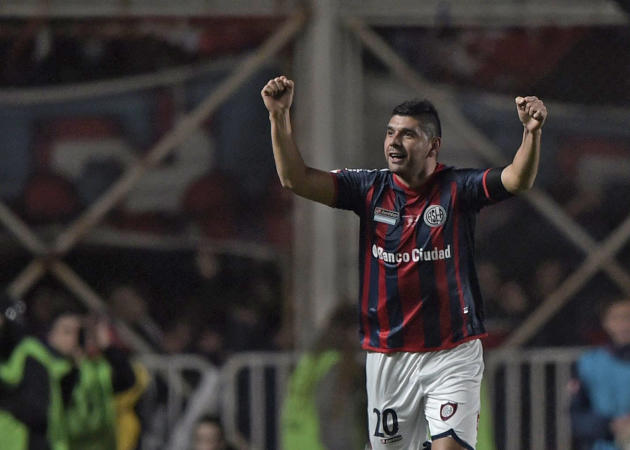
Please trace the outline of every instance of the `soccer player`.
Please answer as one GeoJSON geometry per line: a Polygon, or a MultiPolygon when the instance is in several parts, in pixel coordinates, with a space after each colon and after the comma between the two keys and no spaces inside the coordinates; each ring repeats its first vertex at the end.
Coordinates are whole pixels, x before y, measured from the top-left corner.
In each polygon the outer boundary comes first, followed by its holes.
{"type": "Polygon", "coordinates": [[[274,159],[281,184],[298,195],[330,206],[354,211],[360,218],[360,257],[361,284],[359,296],[361,345],[367,351],[366,368],[370,438],[372,449],[419,449],[424,444],[435,450],[473,449],[476,443],[477,423],[480,407],[480,386],[483,369],[481,338],[485,334],[481,295],[474,264],[474,230],[476,213],[483,207],[531,188],[537,173],[540,152],[541,130],[548,113],[542,101],[532,96],[515,98],[517,114],[524,127],[522,142],[510,164],[503,168],[457,170],[437,162],[442,141],[440,121],[434,106],[426,100],[405,102],[395,108],[386,128],[384,151],[387,170],[344,170],[328,172],[306,166],[293,139],[290,112],[294,91],[294,82],[282,76],[269,80],[260,93],[269,112],[274,159]],[[432,443],[425,443],[428,430],[432,443]]]}

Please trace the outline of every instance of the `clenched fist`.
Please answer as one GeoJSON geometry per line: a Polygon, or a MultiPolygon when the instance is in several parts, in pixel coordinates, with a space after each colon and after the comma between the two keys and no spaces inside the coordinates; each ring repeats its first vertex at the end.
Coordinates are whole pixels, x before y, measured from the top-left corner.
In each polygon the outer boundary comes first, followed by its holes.
{"type": "Polygon", "coordinates": [[[515,98],[515,102],[517,106],[517,110],[520,120],[528,131],[535,131],[541,129],[547,117],[547,110],[544,104],[541,100],[534,96],[520,97],[521,96],[515,98]]]}
{"type": "Polygon", "coordinates": [[[294,82],[285,76],[281,76],[270,80],[264,87],[261,92],[264,103],[270,113],[288,110],[291,106],[293,98],[294,88],[294,82]]]}

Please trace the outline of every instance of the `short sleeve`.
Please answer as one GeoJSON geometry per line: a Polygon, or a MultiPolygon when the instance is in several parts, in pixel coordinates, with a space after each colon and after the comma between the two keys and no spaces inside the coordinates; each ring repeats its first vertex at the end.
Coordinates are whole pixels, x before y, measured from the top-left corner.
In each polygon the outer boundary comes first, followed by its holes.
{"type": "Polygon", "coordinates": [[[461,169],[456,171],[458,189],[465,206],[470,209],[479,210],[485,206],[504,200],[513,196],[510,192],[505,189],[501,180],[501,173],[504,168],[491,168],[489,169],[461,169]]]}
{"type": "Polygon", "coordinates": [[[378,174],[377,170],[349,169],[337,170],[331,172],[335,182],[336,192],[335,200],[333,205],[335,208],[351,210],[360,215],[363,208],[366,196],[369,189],[373,185],[378,174]]]}

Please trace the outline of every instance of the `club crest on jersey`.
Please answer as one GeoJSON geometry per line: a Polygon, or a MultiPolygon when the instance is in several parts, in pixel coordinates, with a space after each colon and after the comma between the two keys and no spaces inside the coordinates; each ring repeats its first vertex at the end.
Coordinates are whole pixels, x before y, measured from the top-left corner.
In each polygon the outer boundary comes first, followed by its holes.
{"type": "Polygon", "coordinates": [[[446,210],[440,205],[430,205],[425,211],[423,217],[424,221],[428,226],[432,227],[436,227],[440,226],[444,224],[446,220],[446,210]]]}
{"type": "Polygon", "coordinates": [[[452,417],[456,412],[457,410],[457,403],[449,402],[446,403],[441,405],[440,410],[440,416],[443,421],[445,421],[452,417]]]}
{"type": "Polygon", "coordinates": [[[380,207],[376,207],[374,211],[374,215],[373,220],[378,222],[385,223],[390,225],[394,225],[398,222],[399,216],[399,212],[395,211],[388,210],[380,207]]]}

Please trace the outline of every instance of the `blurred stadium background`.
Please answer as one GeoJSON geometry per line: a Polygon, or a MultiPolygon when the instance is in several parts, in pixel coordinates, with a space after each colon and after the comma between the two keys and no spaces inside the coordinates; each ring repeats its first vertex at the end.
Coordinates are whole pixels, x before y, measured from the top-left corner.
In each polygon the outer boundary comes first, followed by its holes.
{"type": "Polygon", "coordinates": [[[51,304],[67,299],[115,318],[120,339],[149,370],[154,379],[140,406],[143,428],[142,449],[185,449],[194,421],[207,410],[222,415],[230,439],[250,449],[278,449],[278,413],[295,356],[308,347],[334,305],[356,296],[357,222],[352,214],[329,210],[289,196],[280,189],[272,162],[267,115],[258,93],[268,78],[284,72],[296,81],[295,127],[306,162],[321,168],[381,167],[384,125],[394,104],[411,97],[432,98],[442,115],[444,134],[442,162],[473,167],[507,164],[521,139],[513,98],[518,95],[538,95],[551,111],[544,133],[541,170],[533,193],[482,212],[478,226],[478,265],[487,308],[487,379],[498,449],[564,449],[570,440],[565,389],[571,363],[582,347],[601,343],[604,337],[597,320],[597,304],[608,298],[630,293],[630,31],[625,3],[605,0],[468,0],[464,1],[298,0],[1,0],[0,5],[0,219],[2,223],[0,277],[10,295],[25,300],[30,327],[44,326],[51,304]]]}

